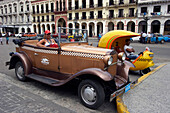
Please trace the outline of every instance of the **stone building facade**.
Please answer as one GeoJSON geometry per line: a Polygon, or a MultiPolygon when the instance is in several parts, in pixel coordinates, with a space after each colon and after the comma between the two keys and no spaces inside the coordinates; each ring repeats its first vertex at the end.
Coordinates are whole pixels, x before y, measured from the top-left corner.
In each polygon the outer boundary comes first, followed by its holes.
{"type": "Polygon", "coordinates": [[[31,32],[32,26],[31,18],[32,20],[31,13],[31,2],[28,0],[5,0],[0,2],[0,24],[1,22],[0,26],[1,32],[10,32],[12,33],[31,32]]]}
{"type": "Polygon", "coordinates": [[[139,27],[138,32],[144,32],[159,33],[164,34],[162,35],[170,34],[170,0],[146,0],[148,1],[143,0],[139,0],[138,3],[138,25],[139,27]]]}

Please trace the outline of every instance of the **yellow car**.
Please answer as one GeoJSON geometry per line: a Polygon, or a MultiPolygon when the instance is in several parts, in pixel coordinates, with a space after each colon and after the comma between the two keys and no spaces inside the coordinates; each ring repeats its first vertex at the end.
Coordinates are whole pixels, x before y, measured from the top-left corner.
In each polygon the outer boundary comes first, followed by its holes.
{"type": "Polygon", "coordinates": [[[74,39],[76,41],[78,41],[82,39],[83,38],[83,34],[81,33],[77,35],[74,35],[76,34],[68,36],[68,38],[69,40],[74,39]]]}
{"type": "MultiPolygon", "coordinates": [[[[109,32],[104,35],[103,35],[98,44],[98,48],[99,47],[110,49],[115,49],[115,51],[119,52],[117,53],[121,52],[124,52],[125,40],[128,39],[132,38],[133,37],[139,36],[139,34],[133,32],[122,30],[114,30],[109,32]],[[123,51],[119,51],[119,49],[121,50],[123,51]]],[[[145,74],[149,72],[150,70],[149,66],[150,67],[154,66],[153,58],[154,54],[155,53],[151,52],[149,48],[145,48],[147,49],[134,60],[131,60],[131,61],[134,65],[136,67],[131,67],[130,70],[136,71],[140,70],[141,75],[142,74],[145,74]]]]}

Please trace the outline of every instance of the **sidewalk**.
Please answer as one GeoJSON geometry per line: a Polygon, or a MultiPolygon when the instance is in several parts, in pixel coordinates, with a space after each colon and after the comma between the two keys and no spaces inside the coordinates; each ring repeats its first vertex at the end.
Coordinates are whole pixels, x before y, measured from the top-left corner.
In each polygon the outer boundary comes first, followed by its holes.
{"type": "Polygon", "coordinates": [[[170,91],[170,85],[169,87],[170,81],[170,61],[169,63],[154,73],[153,73],[146,79],[133,89],[132,89],[128,92],[124,94],[123,93],[122,99],[127,108],[130,113],[170,113],[170,109],[169,111],[170,105],[170,95],[169,97],[170,91]]]}
{"type": "Polygon", "coordinates": [[[0,79],[0,113],[36,113],[34,112],[39,113],[70,113],[74,112],[66,108],[56,104],[39,96],[32,93],[23,89],[13,85],[0,79]]]}

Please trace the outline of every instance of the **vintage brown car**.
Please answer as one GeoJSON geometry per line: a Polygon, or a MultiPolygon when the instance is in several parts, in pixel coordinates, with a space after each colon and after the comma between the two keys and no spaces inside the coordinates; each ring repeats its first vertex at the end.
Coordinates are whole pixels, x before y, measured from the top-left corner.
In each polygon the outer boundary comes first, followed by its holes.
{"type": "Polygon", "coordinates": [[[20,45],[16,47],[16,52],[10,53],[11,57],[10,61],[5,64],[9,65],[9,69],[15,69],[15,73],[17,78],[21,81],[25,81],[29,78],[39,81],[52,86],[59,86],[63,85],[72,80],[75,79],[79,82],[78,91],[78,95],[82,104],[91,109],[95,109],[102,105],[104,101],[107,94],[114,94],[113,97],[114,97],[121,91],[125,89],[124,86],[128,85],[128,75],[129,67],[132,66],[129,62],[124,60],[126,56],[122,53],[117,54],[114,50],[95,47],[88,44],[88,40],[84,41],[71,42],[67,41],[62,42],[62,40],[58,39],[58,43],[59,47],[57,48],[43,47],[37,47],[38,40],[32,40],[14,39],[14,43],[20,45]]]}

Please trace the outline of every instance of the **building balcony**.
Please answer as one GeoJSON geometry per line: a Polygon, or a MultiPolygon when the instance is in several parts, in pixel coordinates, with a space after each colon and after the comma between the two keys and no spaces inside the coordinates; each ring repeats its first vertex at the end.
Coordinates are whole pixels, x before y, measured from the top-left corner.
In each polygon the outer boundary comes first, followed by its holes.
{"type": "Polygon", "coordinates": [[[102,19],[103,17],[102,16],[98,16],[98,19],[102,19]]]}
{"type": "Polygon", "coordinates": [[[94,19],[94,16],[88,16],[88,19],[94,19]]]}
{"type": "Polygon", "coordinates": [[[56,14],[67,14],[67,8],[63,8],[62,10],[58,10],[58,12],[56,8],[54,12],[56,14]]]}
{"type": "Polygon", "coordinates": [[[126,17],[136,17],[136,15],[134,14],[126,14],[126,17]]]}
{"type": "Polygon", "coordinates": [[[82,20],[86,20],[86,15],[85,17],[81,17],[82,20]]]}
{"type": "Polygon", "coordinates": [[[19,11],[19,14],[24,14],[24,11],[19,11]]]}
{"type": "Polygon", "coordinates": [[[70,17],[68,18],[66,19],[68,20],[72,20],[72,18],[70,17]]]}
{"type": "Polygon", "coordinates": [[[92,4],[91,3],[90,8],[94,8],[94,5],[92,4]]]}
{"type": "Polygon", "coordinates": [[[30,11],[26,10],[25,13],[27,14],[32,13],[30,11]]]}
{"type": "Polygon", "coordinates": [[[153,17],[161,16],[162,14],[162,12],[152,12],[150,15],[153,17]]]}
{"type": "Polygon", "coordinates": [[[129,3],[130,4],[136,4],[138,2],[134,0],[130,0],[129,3]]]}
{"type": "Polygon", "coordinates": [[[115,18],[113,14],[112,16],[107,15],[107,18],[110,19],[114,19],[115,18]]]}
{"type": "Polygon", "coordinates": [[[14,12],[11,14],[16,15],[17,15],[17,12],[14,12]]]}

